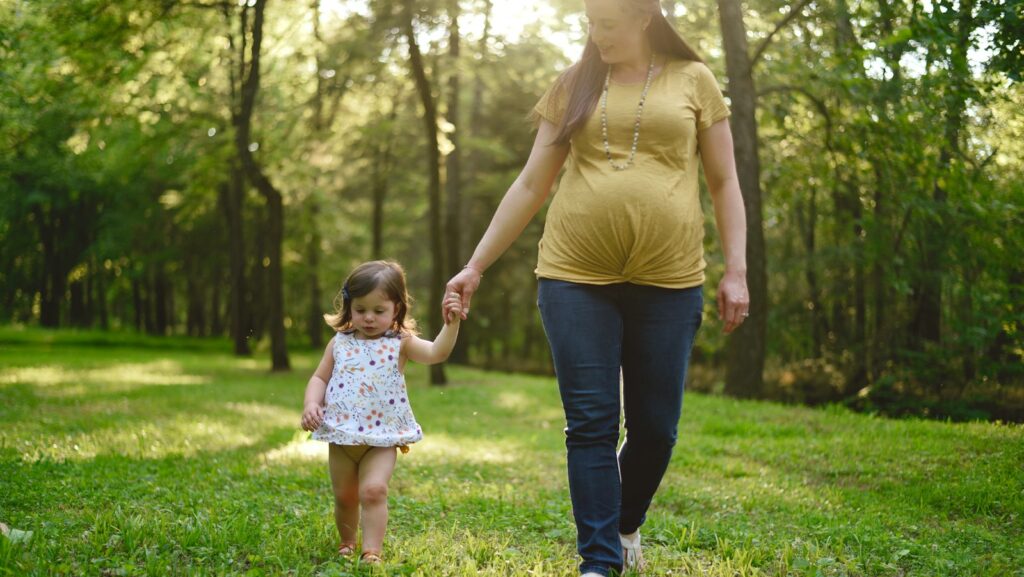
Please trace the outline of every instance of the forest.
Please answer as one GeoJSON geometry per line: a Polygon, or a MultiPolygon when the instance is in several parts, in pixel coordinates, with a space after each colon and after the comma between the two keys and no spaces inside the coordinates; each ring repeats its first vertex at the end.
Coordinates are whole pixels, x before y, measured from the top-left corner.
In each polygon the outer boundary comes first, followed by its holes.
{"type": "MultiPolygon", "coordinates": [[[[535,136],[528,112],[559,74],[578,57],[586,41],[582,0],[307,0],[84,0],[73,2],[0,1],[0,325],[218,339],[237,356],[257,358],[265,369],[286,371],[295,352],[322,349],[331,333],[325,322],[348,270],[368,259],[394,259],[406,267],[416,303],[412,311],[425,335],[437,334],[444,283],[464,265],[505,192],[523,166],[535,136]]],[[[727,336],[710,305],[694,351],[688,388],[738,397],[817,405],[838,404],[869,413],[957,420],[1024,420],[1024,119],[1024,5],[1018,0],[765,0],[663,1],[663,12],[712,69],[729,102],[737,165],[747,212],[751,318],[727,336]]],[[[536,251],[544,221],[543,209],[505,256],[488,271],[450,362],[493,371],[551,374],[551,360],[536,305],[536,251]]],[[[707,302],[711,303],[724,266],[706,193],[707,302]]],[[[448,379],[440,364],[423,377],[438,386],[448,379]]]]}

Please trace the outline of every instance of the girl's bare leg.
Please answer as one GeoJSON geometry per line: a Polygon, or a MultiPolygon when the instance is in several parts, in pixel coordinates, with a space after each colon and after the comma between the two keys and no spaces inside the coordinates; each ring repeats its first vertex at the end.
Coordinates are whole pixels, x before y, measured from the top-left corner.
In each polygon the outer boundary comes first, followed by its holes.
{"type": "Polygon", "coordinates": [[[329,444],[329,469],[335,500],[335,520],[342,546],[350,545],[353,551],[357,542],[360,511],[358,465],[340,445],[329,444]]]}
{"type": "Polygon", "coordinates": [[[370,553],[381,554],[388,518],[388,485],[396,463],[396,451],[394,447],[374,447],[367,452],[359,464],[358,471],[359,500],[362,510],[363,543],[362,548],[363,554],[370,553]]]}

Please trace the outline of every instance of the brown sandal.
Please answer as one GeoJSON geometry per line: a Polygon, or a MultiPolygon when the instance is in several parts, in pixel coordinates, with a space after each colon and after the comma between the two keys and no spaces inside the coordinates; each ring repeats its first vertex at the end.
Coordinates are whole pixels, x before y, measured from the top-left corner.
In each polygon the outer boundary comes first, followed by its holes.
{"type": "Polygon", "coordinates": [[[338,554],[344,557],[349,557],[355,553],[356,547],[356,543],[341,543],[338,549],[338,554]]]}
{"type": "Polygon", "coordinates": [[[371,564],[377,564],[382,562],[382,559],[379,553],[374,552],[362,552],[360,559],[362,563],[371,564]]]}

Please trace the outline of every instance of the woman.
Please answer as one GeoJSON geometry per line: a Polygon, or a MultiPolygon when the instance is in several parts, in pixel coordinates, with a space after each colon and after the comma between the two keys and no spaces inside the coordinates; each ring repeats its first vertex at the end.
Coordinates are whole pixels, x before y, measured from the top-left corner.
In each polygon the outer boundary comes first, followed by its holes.
{"type": "Polygon", "coordinates": [[[536,140],[524,170],[507,192],[467,266],[447,283],[447,292],[461,294],[464,319],[484,272],[512,243],[543,204],[566,158],[569,162],[547,216],[538,256],[538,303],[551,350],[567,422],[566,435],[569,486],[577,532],[581,575],[591,577],[644,566],[638,531],[668,465],[675,442],[689,354],[703,314],[703,217],[699,196],[697,159],[704,165],[727,268],[717,290],[718,312],[728,334],[744,321],[750,307],[746,281],[744,208],[735,169],[727,108],[712,74],[664,18],[657,0],[585,0],[590,34],[581,60],[567,70],[534,108],[539,123],[536,140]],[[626,440],[619,451],[620,375],[625,417],[626,440]]]}

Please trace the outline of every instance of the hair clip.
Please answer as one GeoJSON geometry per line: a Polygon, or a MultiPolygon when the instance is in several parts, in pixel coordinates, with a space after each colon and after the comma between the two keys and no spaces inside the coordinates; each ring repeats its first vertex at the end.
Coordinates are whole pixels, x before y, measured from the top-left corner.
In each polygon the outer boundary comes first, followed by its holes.
{"type": "Polygon", "coordinates": [[[347,301],[351,300],[351,297],[347,283],[345,283],[342,288],[342,292],[343,300],[347,301]]]}

